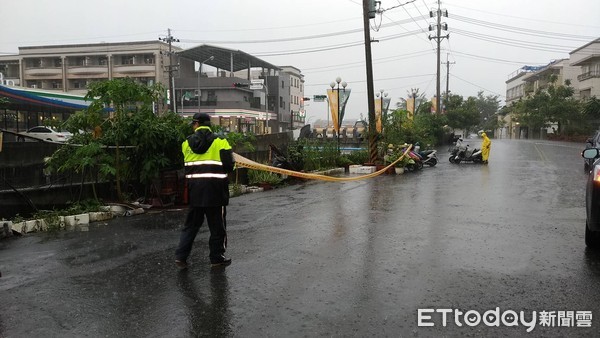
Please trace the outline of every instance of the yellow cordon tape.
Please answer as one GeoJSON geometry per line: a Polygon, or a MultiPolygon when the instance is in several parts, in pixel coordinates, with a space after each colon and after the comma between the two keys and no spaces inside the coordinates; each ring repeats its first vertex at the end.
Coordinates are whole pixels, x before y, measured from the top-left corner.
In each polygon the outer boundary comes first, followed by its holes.
{"type": "Polygon", "coordinates": [[[335,177],[319,174],[314,174],[284,169],[261,164],[246,158],[236,153],[233,154],[237,166],[244,167],[249,169],[267,171],[297,177],[308,179],[313,179],[327,181],[353,181],[375,177],[382,174],[391,168],[405,157],[411,149],[413,145],[409,145],[402,156],[384,168],[376,172],[364,175],[351,177],[335,177]]]}

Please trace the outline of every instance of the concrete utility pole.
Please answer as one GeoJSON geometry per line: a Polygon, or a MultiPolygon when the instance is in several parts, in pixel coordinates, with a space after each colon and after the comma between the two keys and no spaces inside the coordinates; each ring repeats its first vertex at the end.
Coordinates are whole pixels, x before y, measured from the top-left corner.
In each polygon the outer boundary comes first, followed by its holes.
{"type": "Polygon", "coordinates": [[[447,59],[446,63],[447,69],[446,90],[445,95],[445,104],[447,104],[449,95],[449,68],[450,64],[454,64],[457,62],[449,62],[448,57],[449,57],[449,53],[447,53],[447,59]]]}
{"type": "MultiPolygon", "coordinates": [[[[448,27],[446,23],[442,24],[441,19],[442,15],[448,18],[448,14],[447,10],[440,10],[440,0],[437,0],[438,6],[435,14],[437,17],[437,24],[429,26],[429,30],[432,31],[434,25],[436,29],[436,36],[429,36],[429,39],[435,39],[437,44],[437,57],[436,96],[436,114],[440,114],[441,109],[440,104],[440,69],[441,63],[440,48],[441,40],[445,38],[449,38],[449,34],[441,37],[441,29],[447,30],[448,27]]],[[[434,11],[430,11],[430,17],[434,17],[434,11]]]]}
{"type": "Polygon", "coordinates": [[[363,0],[364,37],[365,45],[366,67],[367,84],[368,106],[369,133],[368,137],[369,147],[369,162],[373,164],[377,161],[377,146],[376,142],[377,136],[375,116],[374,88],[373,79],[371,45],[370,28],[369,21],[371,17],[375,17],[374,0],[363,0]]]}
{"type": "Polygon", "coordinates": [[[173,65],[173,57],[174,53],[172,50],[172,42],[179,42],[179,39],[174,38],[171,34],[171,30],[168,28],[168,34],[166,38],[159,38],[160,42],[161,41],[167,42],[169,46],[169,50],[166,52],[161,52],[161,54],[167,54],[169,57],[169,65],[166,66],[169,77],[169,109],[174,112],[176,112],[175,98],[174,91],[174,81],[173,72],[177,70],[178,65],[173,65]]]}

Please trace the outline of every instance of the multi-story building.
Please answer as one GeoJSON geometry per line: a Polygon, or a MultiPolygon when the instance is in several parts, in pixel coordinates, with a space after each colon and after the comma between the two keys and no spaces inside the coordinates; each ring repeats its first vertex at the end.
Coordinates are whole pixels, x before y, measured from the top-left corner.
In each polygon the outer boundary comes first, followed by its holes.
{"type": "MultiPolygon", "coordinates": [[[[547,65],[540,68],[534,72],[531,72],[525,75],[522,80],[525,82],[525,95],[541,89],[547,89],[550,84],[551,84],[553,80],[555,85],[564,85],[568,82],[571,87],[578,88],[577,77],[576,79],[579,68],[570,65],[570,61],[568,58],[553,61],[547,65]]],[[[579,96],[577,90],[575,93],[575,97],[579,96]]]]}
{"type": "Polygon", "coordinates": [[[577,76],[577,93],[579,97],[584,98],[594,96],[600,99],[600,38],[599,38],[575,50],[570,53],[570,65],[580,68],[577,76]]]}
{"type": "Polygon", "coordinates": [[[504,83],[506,83],[506,95],[505,104],[509,106],[525,96],[526,88],[526,83],[523,78],[528,74],[532,72],[536,71],[540,69],[540,67],[527,66],[523,66],[523,67],[510,74],[508,80],[504,83]]]}
{"type": "MultiPolygon", "coordinates": [[[[167,88],[174,87],[173,110],[184,116],[190,116],[197,112],[205,112],[213,117],[213,123],[221,125],[225,130],[260,133],[277,132],[292,129],[292,119],[296,123],[295,128],[304,122],[303,101],[303,76],[297,68],[288,66],[283,69],[241,51],[206,45],[184,50],[160,41],[112,43],[48,46],[20,47],[18,55],[0,56],[0,71],[4,85],[26,87],[51,92],[61,92],[84,95],[90,82],[128,77],[145,84],[161,83],[167,88]],[[169,82],[169,70],[172,70],[173,80],[169,82]],[[177,54],[165,53],[171,49],[177,54]]],[[[20,121],[27,120],[25,115],[20,121]]]]}
{"type": "Polygon", "coordinates": [[[168,44],[158,41],[145,41],[143,42],[110,43],[67,45],[19,47],[19,55],[0,56],[0,73],[3,73],[6,82],[12,85],[53,91],[68,92],[74,94],[85,94],[87,86],[90,82],[128,77],[149,85],[159,82],[168,83],[168,74],[165,70],[170,61],[168,56],[160,53],[168,49],[168,44]]]}
{"type": "Polygon", "coordinates": [[[289,77],[289,87],[290,91],[289,96],[289,110],[292,130],[293,129],[301,128],[305,123],[306,113],[304,109],[304,81],[303,76],[298,68],[291,66],[282,66],[282,72],[280,73],[280,77],[289,77]]]}
{"type": "Polygon", "coordinates": [[[539,89],[547,88],[552,78],[556,78],[556,84],[563,85],[567,80],[575,90],[574,96],[577,98],[584,98],[593,96],[600,97],[600,39],[597,39],[571,52],[569,58],[552,61],[552,62],[545,66],[537,67],[525,66],[510,75],[506,83],[507,88],[506,93],[506,105],[510,105],[529,94],[534,92],[539,89]]]}
{"type": "MultiPolygon", "coordinates": [[[[506,83],[506,105],[509,106],[540,89],[546,89],[554,79],[557,85],[563,85],[567,83],[574,88],[574,97],[583,99],[595,96],[600,98],[600,39],[597,39],[571,52],[569,58],[552,61],[549,65],[537,67],[525,66],[510,75],[506,83]]],[[[509,115],[503,118],[506,126],[499,133],[507,137],[524,137],[518,122],[509,115]]],[[[554,126],[550,126],[547,131],[552,132],[554,126]]]]}

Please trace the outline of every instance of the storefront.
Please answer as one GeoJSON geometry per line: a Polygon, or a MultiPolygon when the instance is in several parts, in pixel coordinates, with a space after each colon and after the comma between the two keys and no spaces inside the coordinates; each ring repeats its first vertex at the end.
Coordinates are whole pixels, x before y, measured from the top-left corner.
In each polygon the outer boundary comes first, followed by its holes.
{"type": "MultiPolygon", "coordinates": [[[[68,119],[70,115],[76,111],[86,109],[90,103],[85,101],[83,96],[71,95],[67,94],[36,90],[27,88],[0,85],[0,97],[8,102],[0,105],[0,128],[13,132],[22,132],[39,125],[56,125],[68,119]]],[[[10,141],[10,137],[6,136],[5,140],[10,141]]]]}

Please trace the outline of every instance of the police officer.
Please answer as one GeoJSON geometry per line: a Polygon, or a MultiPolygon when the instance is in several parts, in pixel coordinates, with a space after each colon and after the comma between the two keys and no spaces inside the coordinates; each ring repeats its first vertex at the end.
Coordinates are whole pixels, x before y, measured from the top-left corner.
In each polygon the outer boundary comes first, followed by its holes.
{"type": "Polygon", "coordinates": [[[209,240],[210,260],[212,266],[226,266],[231,264],[231,259],[224,256],[227,243],[225,209],[229,202],[228,173],[232,172],[234,168],[233,151],[227,140],[214,134],[211,129],[210,116],[204,113],[196,113],[193,117],[192,125],[195,132],[182,143],[182,151],[184,156],[185,172],[188,186],[189,206],[189,211],[182,230],[178,247],[175,253],[177,266],[183,269],[187,267],[187,259],[190,254],[194,240],[206,216],[210,234],[209,240]]]}

